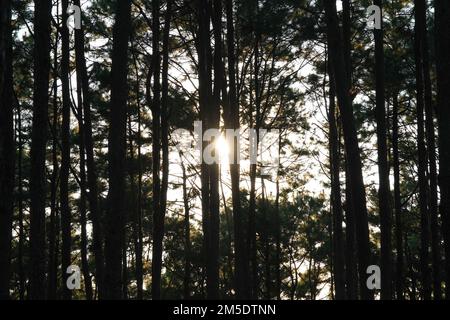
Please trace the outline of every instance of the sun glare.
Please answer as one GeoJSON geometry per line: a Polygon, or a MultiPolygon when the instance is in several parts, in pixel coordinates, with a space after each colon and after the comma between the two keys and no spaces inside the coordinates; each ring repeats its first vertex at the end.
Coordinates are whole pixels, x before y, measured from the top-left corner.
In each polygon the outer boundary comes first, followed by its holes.
{"type": "Polygon", "coordinates": [[[224,136],[222,134],[219,139],[216,142],[216,150],[219,154],[220,164],[228,164],[229,162],[229,158],[228,160],[229,154],[229,147],[227,142],[224,136]]]}

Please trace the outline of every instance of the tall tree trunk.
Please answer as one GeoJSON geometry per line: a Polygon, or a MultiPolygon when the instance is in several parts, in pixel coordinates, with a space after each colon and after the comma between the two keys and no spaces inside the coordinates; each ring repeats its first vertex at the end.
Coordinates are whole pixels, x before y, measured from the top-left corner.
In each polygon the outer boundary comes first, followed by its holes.
{"type": "MultiPolygon", "coordinates": [[[[281,286],[282,282],[281,275],[281,267],[282,263],[281,256],[281,228],[280,205],[280,169],[277,170],[276,185],[275,208],[275,243],[276,247],[275,260],[275,275],[276,279],[275,292],[277,300],[281,300],[281,286]]],[[[282,145],[282,132],[279,136],[278,155],[278,159],[281,164],[281,159],[282,153],[281,155],[282,145]]]]}
{"type": "Polygon", "coordinates": [[[154,62],[155,69],[154,80],[154,101],[153,108],[155,108],[154,127],[154,146],[158,145],[154,152],[158,152],[158,157],[154,159],[154,175],[159,178],[152,183],[157,183],[158,192],[155,192],[153,202],[158,201],[158,210],[154,210],[154,229],[152,271],[152,296],[154,300],[161,299],[161,277],[162,259],[165,217],[167,204],[167,197],[169,173],[169,134],[168,85],[169,49],[169,41],[170,23],[172,11],[172,1],[168,0],[165,15],[165,23],[163,33],[163,51],[162,74],[160,67],[159,34],[159,3],[157,0],[153,7],[154,30],[154,51],[156,56],[154,62]],[[162,86],[160,91],[159,79],[162,78],[162,86]],[[162,167],[160,163],[160,154],[162,150],[162,167]],[[162,168],[162,178],[160,183],[159,176],[162,168]]]}
{"type": "Polygon", "coordinates": [[[11,15],[11,1],[7,0],[2,5],[2,10],[0,14],[0,190],[1,194],[0,207],[0,300],[4,300],[9,299],[10,279],[11,244],[13,211],[14,204],[13,199],[15,167],[15,150],[13,116],[13,81],[12,58],[12,38],[11,15]]]}
{"type": "Polygon", "coordinates": [[[80,197],[79,201],[80,223],[81,234],[80,237],[80,249],[82,270],[84,281],[86,300],[92,300],[93,298],[92,281],[89,269],[88,254],[88,238],[86,226],[87,225],[86,202],[86,196],[87,192],[86,187],[86,170],[85,147],[85,138],[83,120],[83,109],[82,88],[81,79],[77,76],[77,111],[78,115],[77,119],[78,123],[79,138],[79,142],[80,174],[79,178],[80,180],[80,197]]]}
{"type": "Polygon", "coordinates": [[[325,1],[324,3],[327,23],[328,39],[330,46],[330,57],[334,76],[335,74],[336,91],[343,123],[345,145],[349,169],[353,207],[356,214],[355,219],[357,232],[356,236],[358,248],[359,273],[360,277],[359,282],[360,293],[362,299],[372,299],[373,295],[368,289],[366,285],[366,270],[370,263],[369,233],[367,213],[365,189],[362,172],[362,166],[356,128],[350,96],[349,82],[346,73],[342,44],[339,31],[340,30],[337,16],[336,3],[333,1],[325,1]]]}
{"type": "MultiPolygon", "coordinates": [[[[143,265],[142,254],[143,250],[142,221],[142,165],[141,142],[141,114],[140,91],[140,80],[138,66],[134,55],[133,55],[136,71],[136,86],[135,90],[137,109],[137,124],[138,128],[137,133],[137,153],[138,175],[136,204],[135,208],[136,210],[133,223],[134,242],[135,250],[135,257],[136,263],[135,268],[135,272],[137,291],[137,300],[143,300],[143,265]]],[[[134,155],[132,139],[130,138],[130,148],[131,158],[134,155]]],[[[133,171],[132,183],[134,186],[134,169],[133,171]]],[[[130,128],[130,137],[131,137],[131,126],[130,128]]]]}
{"type": "MultiPolygon", "coordinates": [[[[242,219],[243,221],[240,197],[240,164],[238,160],[240,156],[239,142],[237,138],[233,139],[232,154],[230,157],[230,168],[232,195],[234,231],[235,261],[235,279],[236,297],[239,299],[244,299],[249,297],[248,278],[248,264],[249,266],[248,256],[245,252],[245,244],[243,226],[242,219]]],[[[228,75],[228,84],[229,88],[228,99],[229,113],[224,120],[226,127],[234,130],[238,130],[240,125],[239,108],[237,96],[236,79],[236,60],[235,37],[235,31],[233,17],[233,0],[226,0],[227,39],[228,75]]]]}
{"type": "MultiPolygon", "coordinates": [[[[251,298],[256,299],[258,298],[259,282],[257,256],[256,231],[255,227],[256,223],[256,179],[257,167],[256,163],[250,163],[250,189],[249,212],[248,243],[248,247],[250,259],[251,270],[249,279],[250,279],[251,298]]],[[[260,63],[260,41],[261,37],[258,28],[258,14],[259,0],[255,0],[254,8],[255,20],[253,24],[255,40],[254,49],[254,99],[256,115],[253,122],[253,106],[251,106],[250,117],[251,119],[250,124],[256,132],[256,141],[251,141],[251,143],[255,153],[253,161],[256,162],[258,152],[259,140],[260,118],[261,101],[260,96],[260,81],[259,77],[260,63]]]]}
{"type": "MultiPolygon", "coordinates": [[[[89,191],[88,197],[90,212],[90,218],[92,222],[93,236],[93,247],[95,262],[95,281],[99,299],[103,299],[104,265],[103,240],[103,232],[101,222],[101,216],[99,206],[99,198],[97,180],[97,173],[94,156],[94,148],[91,113],[91,95],[89,89],[89,82],[86,62],[84,50],[84,29],[81,23],[81,28],[75,30],[75,53],[77,77],[77,81],[81,83],[83,98],[84,127],[86,155],[87,179],[87,183],[89,191]]],[[[80,6],[80,0],[74,0],[74,5],[80,6]]]]}
{"type": "Polygon", "coordinates": [[[426,139],[428,147],[429,175],[429,205],[431,228],[431,239],[433,276],[433,287],[434,299],[440,300],[442,296],[440,269],[441,260],[440,235],[439,231],[438,212],[437,170],[436,157],[436,150],[435,131],[433,109],[432,86],[430,72],[430,64],[426,13],[427,11],[427,4],[424,0],[424,9],[417,13],[421,15],[421,28],[423,43],[422,49],[423,53],[424,94],[426,121],[426,139]]]}
{"type": "Polygon", "coordinates": [[[185,259],[184,264],[183,291],[183,296],[185,300],[190,299],[190,295],[191,267],[191,251],[190,228],[190,207],[188,195],[187,184],[187,177],[186,168],[184,164],[183,156],[180,152],[180,158],[181,162],[182,172],[183,186],[182,184],[183,192],[184,216],[184,253],[185,259]]]}
{"type": "Polygon", "coordinates": [[[70,156],[70,127],[71,109],[69,78],[70,48],[69,37],[69,30],[65,25],[68,17],[67,12],[68,4],[68,0],[62,0],[62,20],[63,26],[61,29],[62,51],[61,73],[62,91],[63,104],[62,109],[61,147],[62,151],[61,156],[60,188],[62,247],[62,292],[64,300],[70,300],[72,291],[68,289],[66,283],[69,275],[66,271],[71,264],[71,211],[69,203],[69,178],[70,156]]]}
{"type": "MultiPolygon", "coordinates": [[[[387,131],[385,101],[385,77],[383,33],[383,25],[380,29],[374,29],[375,41],[375,59],[376,103],[377,142],[378,152],[378,160],[379,182],[378,199],[380,220],[381,238],[381,268],[382,272],[381,283],[381,299],[386,300],[392,299],[392,271],[391,226],[391,216],[389,174],[389,169],[387,143],[387,131]]],[[[382,0],[375,0],[374,4],[382,9],[382,0]]],[[[381,17],[381,25],[383,23],[381,17]]]]}
{"type": "MultiPolygon", "coordinates": [[[[210,166],[210,231],[211,239],[208,257],[208,266],[209,264],[208,279],[209,284],[208,293],[208,299],[219,299],[219,232],[220,218],[219,213],[220,209],[219,184],[219,164],[215,163],[210,166]]],[[[223,87],[224,75],[224,67],[222,57],[222,2],[219,0],[215,0],[210,4],[214,6],[211,16],[214,32],[214,78],[213,107],[210,112],[211,119],[211,127],[215,129],[219,129],[220,123],[220,110],[223,98],[221,95],[223,87]]],[[[213,151],[218,153],[218,150],[213,151]]]]}
{"type": "MultiPolygon", "coordinates": [[[[346,206],[345,210],[346,232],[346,276],[347,298],[353,300],[357,298],[358,294],[357,285],[358,287],[357,263],[355,255],[355,213],[352,200],[350,177],[348,162],[346,157],[346,206]]],[[[352,61],[351,52],[352,48],[351,44],[351,8],[349,0],[342,0],[343,16],[342,30],[344,55],[345,68],[348,84],[348,88],[352,88],[353,84],[352,77],[352,61]]],[[[342,125],[342,119],[337,123],[342,125]]],[[[330,72],[332,68],[330,64],[330,72]]],[[[340,144],[340,138],[338,140],[340,144]]]]}
{"type": "Polygon", "coordinates": [[[425,144],[424,111],[424,87],[423,64],[423,47],[424,43],[423,32],[423,28],[424,22],[422,21],[424,16],[421,12],[425,9],[424,4],[424,0],[415,0],[415,39],[414,44],[416,73],[417,109],[417,130],[418,162],[419,198],[419,204],[421,220],[421,238],[420,261],[420,265],[422,285],[422,298],[428,301],[431,297],[431,280],[429,266],[429,240],[430,236],[429,225],[429,216],[427,196],[427,191],[428,187],[426,174],[427,168],[427,152],[425,144]]]}
{"type": "Polygon", "coordinates": [[[33,105],[32,144],[31,145],[31,176],[30,183],[31,197],[30,214],[31,218],[30,225],[30,265],[31,265],[29,298],[34,299],[45,299],[45,268],[46,264],[45,245],[45,222],[46,176],[45,167],[48,124],[49,81],[50,65],[50,50],[51,16],[52,2],[49,0],[40,0],[35,2],[34,37],[35,41],[34,48],[34,82],[33,105]]]}
{"type": "Polygon", "coordinates": [[[396,296],[397,300],[403,300],[404,298],[404,267],[403,231],[402,210],[400,187],[400,171],[399,148],[399,109],[398,94],[394,92],[393,101],[393,127],[392,138],[393,158],[394,180],[394,192],[395,214],[395,221],[396,229],[395,227],[396,250],[397,254],[396,259],[396,274],[395,278],[396,288],[396,296]]]}
{"type": "Polygon", "coordinates": [[[334,77],[330,69],[329,71],[330,77],[329,108],[328,114],[329,130],[330,166],[331,186],[332,221],[333,261],[333,272],[335,284],[335,299],[340,300],[345,299],[345,268],[342,223],[343,219],[341,198],[340,175],[340,163],[339,144],[336,117],[336,110],[334,77]]]}
{"type": "MultiPolygon", "coordinates": [[[[199,92],[200,116],[203,130],[207,130],[213,127],[211,123],[211,106],[213,105],[212,88],[211,61],[210,32],[210,2],[207,0],[197,0],[198,28],[197,46],[198,56],[199,92]]],[[[211,216],[211,202],[210,185],[211,166],[206,163],[202,155],[201,164],[201,187],[202,209],[203,245],[203,251],[206,270],[207,298],[212,298],[215,294],[214,272],[212,269],[211,261],[215,258],[209,256],[212,239],[211,216]]],[[[201,148],[202,152],[207,148],[210,142],[203,141],[203,137],[200,137],[201,148]]]]}
{"type": "Polygon", "coordinates": [[[160,4],[159,0],[154,0],[152,4],[153,34],[152,43],[154,75],[153,91],[152,114],[152,130],[153,180],[153,192],[152,196],[153,208],[153,239],[152,262],[152,296],[153,300],[159,300],[161,297],[161,277],[162,255],[162,247],[163,231],[161,228],[163,224],[163,214],[161,210],[161,181],[160,177],[161,155],[161,86],[160,82],[161,68],[160,43],[160,4]]]}
{"type": "Polygon", "coordinates": [[[106,220],[107,227],[105,247],[105,298],[110,299],[122,299],[122,250],[117,250],[123,246],[124,238],[125,211],[123,192],[125,188],[126,158],[126,140],[127,106],[128,87],[127,83],[128,65],[127,61],[129,36],[131,32],[131,0],[124,0],[117,2],[115,23],[113,33],[112,67],[111,76],[111,98],[110,125],[108,151],[109,159],[109,181],[108,210],[106,220]]]}
{"type": "Polygon", "coordinates": [[[439,163],[440,167],[439,174],[439,182],[441,197],[440,210],[443,222],[442,233],[444,237],[445,247],[445,260],[446,285],[445,287],[446,299],[450,299],[450,148],[448,147],[450,144],[450,61],[448,58],[450,55],[450,24],[447,22],[450,21],[450,2],[445,0],[435,0],[436,31],[435,35],[436,43],[437,83],[437,96],[439,132],[439,163]]]}
{"type": "MultiPolygon", "coordinates": [[[[49,230],[47,234],[49,244],[48,253],[48,267],[47,265],[48,275],[47,298],[54,301],[57,297],[58,277],[58,257],[57,253],[58,247],[57,236],[59,233],[59,212],[57,200],[58,178],[59,173],[58,158],[58,152],[57,139],[53,139],[52,144],[52,172],[50,186],[50,221],[49,230]]],[[[57,84],[58,78],[58,45],[58,33],[55,34],[55,43],[53,51],[53,70],[52,74],[53,78],[52,117],[52,121],[51,128],[53,137],[57,137],[58,127],[58,119],[59,115],[58,108],[58,88],[57,84]]],[[[59,12],[59,8],[57,8],[57,13],[59,12]]],[[[59,21],[59,16],[56,20],[59,21]]]]}

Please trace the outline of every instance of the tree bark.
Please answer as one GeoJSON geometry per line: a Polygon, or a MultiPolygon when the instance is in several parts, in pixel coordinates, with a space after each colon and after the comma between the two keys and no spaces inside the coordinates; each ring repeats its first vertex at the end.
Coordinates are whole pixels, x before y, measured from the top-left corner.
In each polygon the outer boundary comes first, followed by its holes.
{"type": "Polygon", "coordinates": [[[46,264],[45,245],[45,224],[46,174],[45,169],[46,151],[46,147],[48,135],[48,109],[49,95],[48,90],[49,86],[50,60],[51,8],[52,10],[52,4],[50,0],[35,1],[34,40],[35,38],[34,51],[34,82],[33,105],[32,144],[31,145],[31,171],[30,188],[31,192],[30,219],[30,263],[31,267],[30,276],[30,281],[29,298],[33,300],[40,300],[45,298],[45,268],[46,264]]]}
{"type": "Polygon", "coordinates": [[[335,88],[334,77],[330,69],[329,72],[330,83],[329,102],[329,109],[328,113],[329,131],[330,164],[331,188],[332,224],[333,271],[335,286],[335,300],[341,300],[345,299],[345,267],[342,224],[343,220],[341,197],[340,176],[340,163],[339,144],[336,117],[335,88]]]}
{"type": "Polygon", "coordinates": [[[186,168],[183,161],[183,156],[180,152],[180,158],[181,162],[182,172],[183,186],[182,184],[183,192],[184,216],[184,253],[185,259],[184,264],[183,291],[183,296],[185,300],[190,299],[191,292],[190,288],[191,274],[191,251],[190,228],[190,207],[188,195],[187,184],[187,177],[186,168]]]}
{"type": "Polygon", "coordinates": [[[439,130],[439,182],[441,197],[440,210],[443,222],[442,233],[444,237],[445,249],[445,262],[446,284],[445,295],[446,299],[450,299],[450,148],[448,147],[450,144],[450,61],[448,58],[450,55],[450,24],[447,22],[450,21],[450,2],[445,0],[435,0],[436,33],[435,31],[436,47],[437,81],[437,103],[439,130]]]}
{"type": "Polygon", "coordinates": [[[362,172],[362,166],[356,128],[350,96],[349,82],[346,73],[342,44],[339,32],[340,29],[337,16],[336,3],[333,1],[324,1],[325,10],[331,63],[334,76],[335,74],[336,91],[343,123],[345,145],[349,169],[348,170],[351,188],[353,207],[356,214],[355,219],[357,232],[356,237],[358,248],[359,276],[360,276],[359,283],[361,298],[365,300],[369,299],[373,299],[373,295],[368,289],[366,285],[366,270],[370,263],[369,233],[367,213],[365,187],[362,172]]]}
{"type": "MultiPolygon", "coordinates": [[[[374,29],[375,43],[375,58],[376,106],[377,139],[378,153],[378,162],[379,182],[378,199],[380,219],[381,239],[381,268],[382,272],[381,283],[381,300],[392,300],[392,261],[391,230],[392,226],[391,219],[392,214],[390,203],[389,165],[388,161],[387,138],[386,112],[385,103],[385,85],[384,46],[383,41],[384,37],[383,24],[380,29],[374,29]]],[[[382,0],[375,0],[373,4],[382,9],[382,0]]],[[[383,23],[381,17],[381,25],[383,23]]]]}
{"type": "Polygon", "coordinates": [[[64,300],[70,300],[73,292],[67,288],[66,282],[69,275],[66,271],[71,264],[71,211],[69,203],[69,178],[70,156],[70,127],[71,109],[69,75],[70,54],[69,29],[66,27],[67,17],[68,0],[62,0],[62,21],[63,25],[61,29],[62,51],[61,71],[62,93],[63,102],[62,109],[61,144],[61,154],[60,189],[61,217],[62,251],[61,250],[62,264],[62,294],[64,300]]]}
{"type": "Polygon", "coordinates": [[[11,15],[11,1],[7,0],[2,5],[2,10],[0,14],[0,193],[1,193],[0,206],[0,300],[4,300],[9,299],[11,254],[12,224],[14,205],[13,201],[15,166],[15,151],[13,109],[13,80],[12,57],[12,38],[11,15]]]}
{"type": "Polygon", "coordinates": [[[426,300],[431,299],[431,277],[429,267],[429,240],[430,236],[429,225],[429,215],[427,193],[428,185],[426,176],[427,164],[427,152],[425,144],[424,111],[424,86],[423,63],[423,49],[424,41],[422,28],[424,24],[423,19],[423,15],[419,13],[424,10],[424,0],[415,0],[415,39],[414,44],[415,58],[417,103],[417,135],[418,157],[419,202],[419,206],[421,219],[421,238],[420,261],[420,266],[422,286],[422,298],[426,300]]]}
{"type": "MultiPolygon", "coordinates": [[[[249,266],[248,256],[245,252],[245,244],[242,212],[240,194],[240,164],[238,160],[240,156],[239,140],[233,139],[232,154],[230,157],[230,168],[232,195],[234,231],[235,259],[235,277],[236,297],[239,299],[244,299],[249,297],[248,278],[248,264],[249,266]]],[[[228,74],[228,84],[229,88],[228,97],[229,114],[224,118],[225,126],[230,129],[238,130],[240,125],[239,108],[237,96],[236,79],[236,60],[235,37],[235,31],[233,17],[233,0],[226,0],[227,40],[228,74]]]]}
{"type": "MultiPolygon", "coordinates": [[[[77,82],[81,82],[83,97],[83,109],[84,117],[83,122],[85,138],[87,178],[87,183],[89,190],[88,197],[90,212],[90,218],[92,222],[93,232],[93,247],[95,262],[95,281],[99,299],[103,299],[104,265],[103,238],[103,229],[101,223],[101,215],[99,207],[99,198],[97,182],[97,173],[94,155],[94,148],[91,113],[91,94],[89,88],[89,82],[85,55],[84,34],[83,24],[81,22],[81,28],[75,30],[75,53],[77,77],[77,82]]],[[[74,0],[74,5],[80,6],[80,0],[74,0]]]]}
{"type": "Polygon", "coordinates": [[[126,157],[126,140],[127,106],[128,87],[127,83],[128,65],[127,61],[129,36],[131,32],[131,0],[124,0],[117,3],[114,29],[113,34],[112,68],[111,75],[111,101],[109,142],[108,146],[109,164],[108,171],[109,181],[108,210],[106,218],[107,229],[105,247],[105,298],[111,300],[122,299],[122,251],[121,249],[124,242],[124,228],[125,220],[123,190],[125,189],[126,157]]]}
{"type": "Polygon", "coordinates": [[[395,279],[396,287],[396,296],[397,300],[404,300],[404,286],[405,288],[404,279],[404,260],[403,237],[402,205],[401,201],[400,180],[400,171],[399,148],[399,109],[398,94],[394,92],[393,103],[393,129],[392,138],[393,158],[394,180],[394,192],[395,214],[395,221],[396,229],[395,227],[396,250],[397,254],[396,259],[396,275],[395,279]]]}
{"type": "Polygon", "coordinates": [[[431,236],[432,261],[433,295],[434,299],[440,300],[442,298],[441,279],[441,249],[440,245],[441,239],[439,230],[438,207],[437,173],[436,154],[435,128],[434,123],[433,107],[432,86],[430,72],[430,63],[428,39],[427,22],[426,11],[427,13],[427,3],[423,2],[423,10],[417,13],[421,15],[421,28],[423,43],[422,48],[423,52],[424,95],[426,121],[425,119],[426,132],[426,139],[428,148],[429,176],[429,208],[430,214],[431,236]]]}
{"type": "Polygon", "coordinates": [[[80,197],[79,201],[80,223],[81,234],[80,237],[80,249],[82,270],[85,288],[86,300],[92,300],[93,298],[92,281],[89,269],[88,254],[88,237],[86,228],[87,222],[86,197],[87,193],[86,186],[86,169],[85,146],[85,137],[83,119],[83,109],[82,88],[81,79],[77,76],[77,111],[78,115],[77,119],[78,123],[79,141],[80,175],[80,197]]]}
{"type": "Polygon", "coordinates": [[[152,47],[154,74],[152,112],[152,144],[153,166],[152,170],[153,176],[153,192],[152,196],[153,208],[153,239],[152,262],[152,300],[159,300],[161,297],[161,278],[162,256],[162,247],[163,231],[161,228],[164,222],[163,214],[161,210],[161,181],[160,177],[161,161],[161,86],[160,82],[161,70],[160,41],[160,4],[159,0],[154,0],[152,4],[153,34],[152,47]]]}

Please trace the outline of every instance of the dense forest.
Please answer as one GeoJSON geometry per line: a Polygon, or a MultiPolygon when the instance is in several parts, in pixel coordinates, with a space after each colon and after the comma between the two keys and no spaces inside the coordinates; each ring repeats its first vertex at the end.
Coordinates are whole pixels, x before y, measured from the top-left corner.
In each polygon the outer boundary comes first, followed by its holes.
{"type": "Polygon", "coordinates": [[[431,300],[450,299],[450,0],[113,0],[0,0],[0,300],[235,299],[298,300],[431,300]]]}

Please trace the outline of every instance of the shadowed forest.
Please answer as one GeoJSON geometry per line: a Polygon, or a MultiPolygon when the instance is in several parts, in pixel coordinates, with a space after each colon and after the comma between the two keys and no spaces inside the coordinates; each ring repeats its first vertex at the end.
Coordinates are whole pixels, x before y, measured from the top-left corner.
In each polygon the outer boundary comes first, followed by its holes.
{"type": "Polygon", "coordinates": [[[0,0],[0,300],[159,300],[163,299],[342,300],[450,300],[450,0],[113,0],[0,0]],[[219,130],[217,135],[202,134],[209,129],[219,130]],[[215,161],[204,159],[208,151],[215,161]],[[227,134],[239,130],[242,136],[227,134]],[[265,132],[272,133],[268,143],[265,132]]]}

